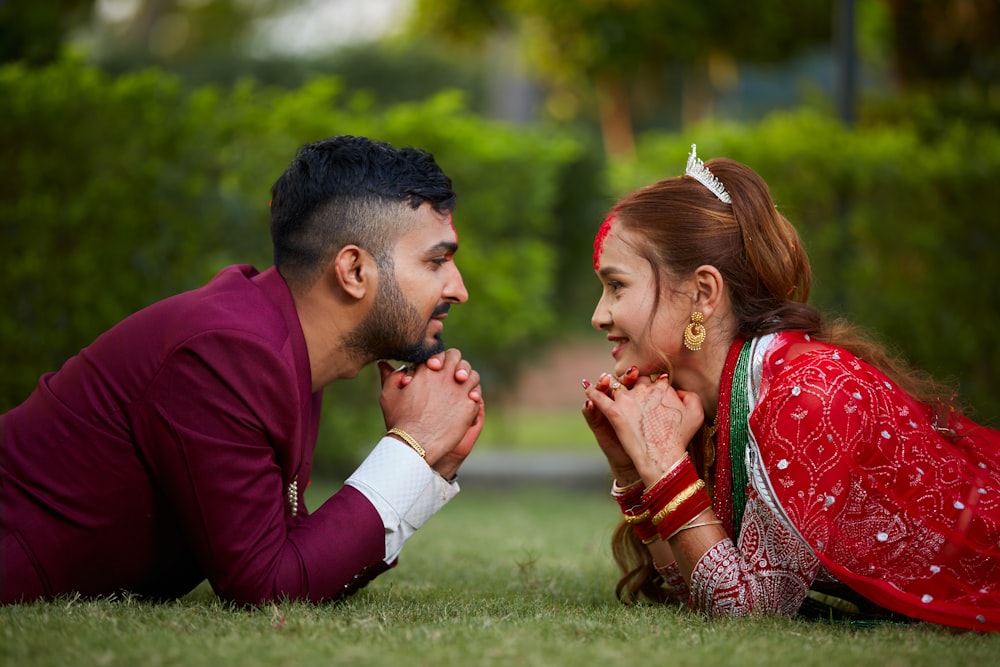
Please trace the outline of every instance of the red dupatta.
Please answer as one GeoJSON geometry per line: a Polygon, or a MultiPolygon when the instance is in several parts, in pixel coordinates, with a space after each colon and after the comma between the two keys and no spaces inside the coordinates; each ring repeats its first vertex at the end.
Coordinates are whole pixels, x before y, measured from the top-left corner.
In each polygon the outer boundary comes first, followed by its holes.
{"type": "Polygon", "coordinates": [[[936,427],[934,411],[905,394],[881,372],[840,348],[812,341],[802,333],[782,333],[772,342],[764,356],[760,392],[750,423],[775,508],[815,552],[828,572],[874,603],[910,617],[968,629],[1000,631],[1000,433],[959,417],[948,425],[956,434],[946,438],[936,427]]]}

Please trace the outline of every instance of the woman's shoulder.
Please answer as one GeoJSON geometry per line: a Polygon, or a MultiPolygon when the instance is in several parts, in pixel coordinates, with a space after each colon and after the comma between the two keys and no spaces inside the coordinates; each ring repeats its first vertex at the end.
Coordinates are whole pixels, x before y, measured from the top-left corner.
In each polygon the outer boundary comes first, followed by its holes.
{"type": "Polygon", "coordinates": [[[795,362],[807,362],[823,359],[836,361],[855,360],[854,355],[839,346],[818,340],[809,334],[801,331],[783,331],[774,335],[769,342],[765,354],[764,363],[772,365],[777,369],[795,362]]]}
{"type": "Polygon", "coordinates": [[[767,389],[793,392],[804,391],[807,385],[817,400],[832,400],[837,394],[845,394],[852,399],[861,391],[867,394],[895,388],[885,375],[847,350],[836,345],[818,340],[808,334],[796,330],[777,333],[769,343],[764,354],[760,371],[762,394],[768,393],[767,389]]]}

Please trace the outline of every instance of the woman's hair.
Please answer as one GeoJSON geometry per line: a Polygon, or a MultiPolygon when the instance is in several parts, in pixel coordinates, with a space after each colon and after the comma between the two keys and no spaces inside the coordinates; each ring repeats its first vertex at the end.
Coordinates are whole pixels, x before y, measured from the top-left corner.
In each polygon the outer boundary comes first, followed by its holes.
{"type": "MultiPolygon", "coordinates": [[[[911,368],[860,327],[841,319],[826,320],[818,310],[807,304],[811,283],[810,263],[796,230],[776,208],[765,181],[747,166],[729,159],[717,158],[704,163],[730,194],[732,204],[725,203],[700,182],[688,176],[664,179],[626,195],[612,210],[615,227],[625,232],[636,251],[648,261],[657,277],[668,285],[691,275],[700,265],[710,265],[719,270],[728,289],[736,322],[735,336],[747,338],[785,330],[805,331],[815,339],[840,346],[883,371],[905,391],[930,405],[949,401],[952,392],[921,372],[911,368]]],[[[616,590],[620,600],[633,602],[642,596],[659,601],[661,595],[653,590],[657,577],[648,552],[629,530],[617,530],[613,542],[613,553],[623,573],[616,590]]]]}

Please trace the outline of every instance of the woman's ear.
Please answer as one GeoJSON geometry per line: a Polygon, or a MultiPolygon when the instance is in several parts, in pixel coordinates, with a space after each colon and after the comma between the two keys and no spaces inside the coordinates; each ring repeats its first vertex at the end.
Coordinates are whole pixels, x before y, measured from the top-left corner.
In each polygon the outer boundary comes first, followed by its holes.
{"type": "Polygon", "coordinates": [[[335,286],[350,297],[360,300],[364,298],[373,285],[375,276],[375,266],[372,256],[355,245],[347,245],[341,249],[327,267],[326,278],[331,287],[335,286]]]}
{"type": "Polygon", "coordinates": [[[717,268],[711,265],[701,265],[694,271],[694,284],[696,292],[695,303],[696,309],[701,311],[707,319],[719,306],[725,295],[725,286],[723,277],[717,268]]]}

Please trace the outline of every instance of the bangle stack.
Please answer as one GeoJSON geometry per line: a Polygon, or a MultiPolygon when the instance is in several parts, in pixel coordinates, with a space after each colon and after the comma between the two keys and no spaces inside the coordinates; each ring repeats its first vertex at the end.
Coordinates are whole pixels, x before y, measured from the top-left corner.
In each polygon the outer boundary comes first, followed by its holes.
{"type": "Polygon", "coordinates": [[[651,515],[642,503],[643,489],[641,479],[625,487],[620,487],[615,483],[612,489],[612,495],[618,502],[624,517],[624,521],[629,524],[635,534],[644,544],[648,544],[658,539],[658,533],[651,520],[651,515]]]}
{"type": "Polygon", "coordinates": [[[613,487],[612,494],[618,502],[627,521],[644,544],[649,544],[659,538],[666,541],[685,529],[714,524],[693,524],[694,520],[703,512],[711,507],[711,500],[689,456],[686,456],[657,481],[641,492],[639,482],[624,488],[613,487]]]}

